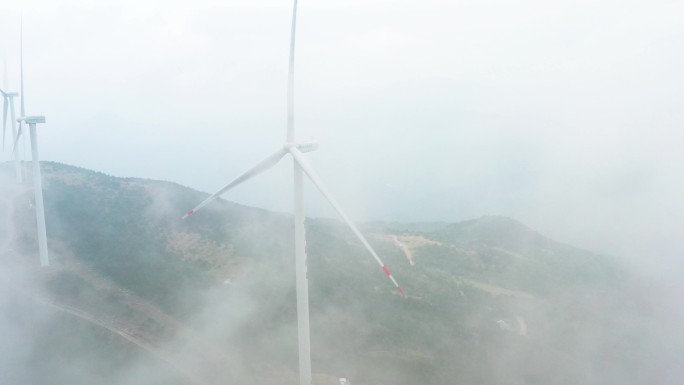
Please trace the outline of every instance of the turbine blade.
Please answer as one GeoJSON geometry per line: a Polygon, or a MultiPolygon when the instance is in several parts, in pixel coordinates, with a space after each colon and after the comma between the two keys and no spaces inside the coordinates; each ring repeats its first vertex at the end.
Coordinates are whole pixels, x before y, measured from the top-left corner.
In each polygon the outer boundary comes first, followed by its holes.
{"type": "Polygon", "coordinates": [[[23,122],[19,121],[19,127],[18,125],[17,135],[14,142],[12,153],[14,154],[17,150],[17,146],[20,138],[21,138],[22,134],[22,123],[23,122]]]}
{"type": "Polygon", "coordinates": [[[20,20],[20,106],[21,118],[26,116],[25,112],[24,91],[23,65],[23,14],[20,20]]]}
{"type": "Polygon", "coordinates": [[[4,89],[8,89],[9,87],[8,78],[7,63],[7,59],[6,55],[3,55],[3,87],[4,89]]]}
{"type": "Polygon", "coordinates": [[[3,97],[3,131],[2,138],[3,136],[2,147],[2,148],[4,152],[5,140],[6,130],[8,111],[8,101],[7,97],[3,97]]]}
{"type": "Polygon", "coordinates": [[[345,223],[350,227],[352,231],[370,253],[403,297],[406,296],[404,291],[395,279],[388,268],[383,262],[362,234],[346,214],[325,186],[322,181],[305,156],[295,147],[293,146],[288,149],[301,168],[331,205],[342,218],[345,223]]]}
{"type": "Polygon", "coordinates": [[[279,162],[282,157],[288,152],[284,149],[282,149],[268,157],[235,179],[218,191],[203,201],[187,213],[180,219],[183,220],[192,215],[227,191],[261,173],[269,169],[279,162]]]}
{"type": "Polygon", "coordinates": [[[297,4],[297,0],[295,0],[294,3],[291,30],[291,35],[289,57],[288,79],[287,102],[288,115],[287,126],[287,142],[290,143],[294,142],[294,80],[295,38],[296,26],[297,4]]]}

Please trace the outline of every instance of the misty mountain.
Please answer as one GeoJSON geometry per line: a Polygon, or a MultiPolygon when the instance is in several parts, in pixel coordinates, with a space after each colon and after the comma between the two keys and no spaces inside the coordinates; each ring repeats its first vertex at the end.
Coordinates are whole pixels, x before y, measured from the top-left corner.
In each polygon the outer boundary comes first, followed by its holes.
{"type": "MultiPolygon", "coordinates": [[[[208,195],[173,183],[131,178],[119,178],[67,165],[44,162],[45,200],[51,267],[39,269],[30,186],[14,186],[9,165],[2,164],[0,246],[3,290],[1,327],[6,337],[0,349],[0,383],[7,384],[233,384],[268,384],[297,383],[297,349],[292,216],[219,200],[183,222],[178,217],[208,195]]],[[[672,366],[672,353],[680,351],[682,336],[663,337],[653,331],[668,325],[659,316],[665,313],[649,300],[652,294],[617,258],[597,254],[549,239],[512,218],[489,216],[456,223],[367,223],[360,227],[409,295],[403,299],[347,227],[335,219],[308,218],[306,222],[311,305],[312,358],[315,384],[334,384],[337,377],[349,377],[354,385],[427,384],[613,384],[673,383],[680,371],[672,366]]]]}

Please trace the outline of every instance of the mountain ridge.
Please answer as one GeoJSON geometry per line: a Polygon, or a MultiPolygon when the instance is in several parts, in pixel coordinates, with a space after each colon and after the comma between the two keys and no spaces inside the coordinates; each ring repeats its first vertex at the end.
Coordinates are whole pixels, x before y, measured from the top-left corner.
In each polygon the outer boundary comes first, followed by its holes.
{"type": "MultiPolygon", "coordinates": [[[[307,218],[313,361],[317,377],[330,382],[334,375],[352,377],[355,384],[388,384],[503,383],[505,378],[527,383],[571,383],[563,379],[575,376],[597,384],[607,378],[594,370],[587,373],[586,349],[567,337],[579,330],[588,330],[603,342],[591,348],[599,355],[603,346],[635,333],[629,328],[601,336],[629,294],[630,279],[615,260],[550,240],[511,218],[490,216],[463,222],[407,225],[374,222],[363,224],[362,229],[406,289],[410,298],[400,299],[352,234],[338,220],[307,218]],[[499,373],[490,371],[494,364],[508,368],[499,373]],[[571,364],[557,366],[557,359],[571,364]]],[[[49,242],[53,252],[53,270],[33,272],[48,294],[76,307],[98,306],[117,323],[147,337],[154,346],[171,346],[172,354],[183,354],[174,331],[154,337],[148,327],[169,318],[192,330],[198,340],[233,360],[223,368],[189,364],[189,370],[210,382],[231,377],[235,383],[279,383],[278,378],[296,378],[296,342],[294,276],[291,215],[250,208],[221,199],[186,221],[178,221],[179,214],[208,195],[173,183],[134,178],[118,178],[67,165],[43,162],[49,242]],[[134,296],[120,296],[98,284],[107,280],[134,296]],[[101,278],[90,282],[75,266],[79,265],[101,278]],[[133,305],[137,301],[157,308],[161,315],[154,314],[133,305]],[[48,280],[50,272],[60,270],[59,279],[48,280]],[[153,321],[134,323],[147,317],[153,321]]],[[[23,189],[4,206],[14,208],[15,239],[8,240],[24,265],[34,252],[31,211],[22,209],[31,192],[23,189]]],[[[628,358],[621,355],[614,365],[629,372],[628,358]]]]}

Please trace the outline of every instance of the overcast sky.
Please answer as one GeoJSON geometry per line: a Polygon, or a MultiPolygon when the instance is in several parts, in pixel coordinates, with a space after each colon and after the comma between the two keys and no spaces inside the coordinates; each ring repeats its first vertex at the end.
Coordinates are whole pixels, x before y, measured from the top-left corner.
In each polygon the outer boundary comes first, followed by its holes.
{"type": "MultiPolygon", "coordinates": [[[[296,65],[296,127],[298,139],[318,139],[321,148],[310,157],[340,202],[356,220],[457,221],[489,214],[509,215],[558,240],[602,252],[635,257],[678,257],[684,254],[684,180],[684,108],[684,1],[629,1],[476,1],[302,0],[299,5],[296,65]]],[[[48,116],[39,131],[42,158],[116,175],[168,180],[211,193],[284,143],[288,44],[292,3],[288,0],[202,0],[186,1],[112,0],[49,0],[39,1],[3,1],[0,7],[0,49],[8,60],[10,88],[18,88],[19,17],[23,6],[26,112],[48,116]]],[[[291,161],[287,161],[225,197],[240,203],[284,211],[291,208],[291,161]]],[[[307,192],[309,216],[336,216],[311,188],[307,192]]]]}

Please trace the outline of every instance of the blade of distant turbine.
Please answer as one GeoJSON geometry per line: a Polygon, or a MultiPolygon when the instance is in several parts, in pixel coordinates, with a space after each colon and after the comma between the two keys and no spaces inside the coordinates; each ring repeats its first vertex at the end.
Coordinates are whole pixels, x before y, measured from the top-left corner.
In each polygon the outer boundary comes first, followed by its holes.
{"type": "Polygon", "coordinates": [[[218,191],[203,201],[191,210],[186,213],[181,219],[183,220],[192,215],[227,191],[255,176],[273,167],[287,152],[285,149],[281,149],[265,159],[235,179],[218,191]]]}
{"type": "MultiPolygon", "coordinates": [[[[3,96],[3,142],[2,147],[4,152],[7,120],[8,100],[7,94],[2,90],[0,90],[3,96]]],[[[6,55],[3,58],[3,88],[8,90],[7,62],[6,55]]]]}
{"type": "Polygon", "coordinates": [[[21,118],[26,116],[25,112],[24,89],[23,66],[23,15],[20,20],[20,99],[20,108],[21,118]]]}
{"type": "MultiPolygon", "coordinates": [[[[12,131],[13,139],[16,143],[17,132],[17,128],[16,124],[17,124],[15,113],[14,99],[9,97],[9,102],[10,120],[12,127],[12,131]]],[[[18,152],[13,152],[13,155],[15,163],[15,171],[16,175],[17,183],[22,184],[23,180],[22,169],[20,159],[18,152]]]]}
{"type": "Polygon", "coordinates": [[[8,89],[9,86],[8,81],[7,61],[6,55],[3,55],[3,87],[4,89],[8,89]]]}
{"type": "Polygon", "coordinates": [[[2,138],[3,136],[2,147],[2,148],[4,152],[5,143],[6,127],[7,123],[8,111],[8,101],[7,97],[3,97],[3,133],[2,138]]]}
{"type": "Polygon", "coordinates": [[[362,234],[345,213],[329,191],[327,189],[318,175],[308,161],[308,159],[295,147],[293,146],[288,149],[296,161],[318,189],[342,218],[356,236],[366,248],[381,267],[383,271],[393,283],[401,295],[406,296],[404,291],[395,279],[388,268],[370,245],[362,234]]]}
{"type": "Polygon", "coordinates": [[[294,4],[291,29],[291,35],[289,57],[288,82],[287,99],[288,116],[287,121],[287,142],[290,143],[294,142],[294,85],[295,39],[296,26],[297,6],[297,0],[295,0],[294,4]]]}
{"type": "Polygon", "coordinates": [[[17,133],[17,135],[15,139],[12,152],[15,153],[17,150],[18,143],[20,139],[22,136],[22,122],[20,119],[17,133]]]}

